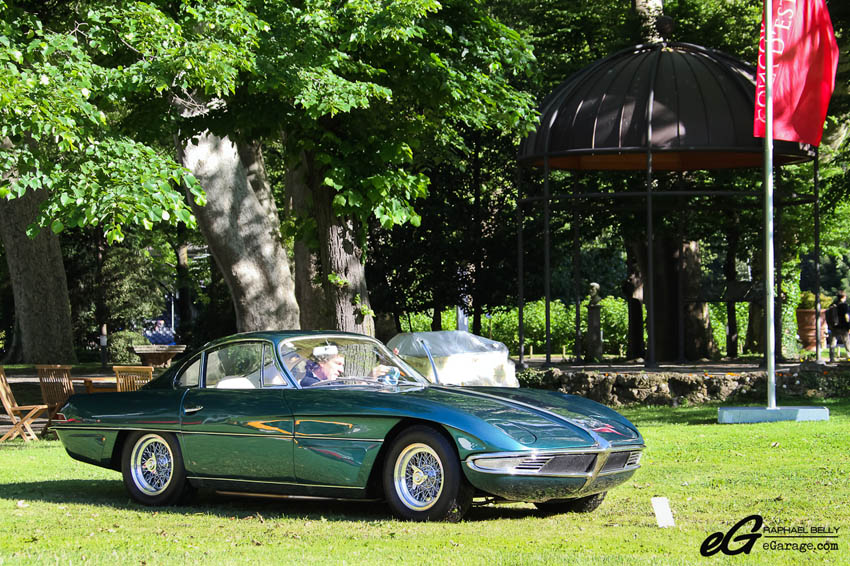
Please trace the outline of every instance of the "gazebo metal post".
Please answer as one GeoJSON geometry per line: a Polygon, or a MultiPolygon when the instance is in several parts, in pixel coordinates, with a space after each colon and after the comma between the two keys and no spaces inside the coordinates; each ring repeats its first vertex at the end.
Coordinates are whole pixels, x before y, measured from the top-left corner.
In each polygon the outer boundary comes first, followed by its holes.
{"type": "Polygon", "coordinates": [[[684,294],[684,271],[685,267],[684,246],[684,231],[682,211],[686,210],[686,206],[681,206],[679,211],[678,234],[679,232],[678,245],[678,260],[676,264],[676,269],[678,305],[678,324],[677,335],[678,341],[677,350],[679,363],[685,363],[685,313],[686,303],[684,294]]]}
{"type": "Polygon", "coordinates": [[[544,173],[545,177],[544,182],[544,282],[545,304],[545,330],[546,352],[546,364],[551,364],[550,306],[550,274],[550,210],[551,206],[550,199],[550,187],[549,183],[550,179],[549,156],[544,157],[544,173]]]}
{"type": "Polygon", "coordinates": [[[653,226],[652,176],[652,152],[648,149],[647,182],[647,272],[647,295],[645,303],[647,310],[647,336],[648,340],[647,349],[647,357],[645,361],[645,367],[650,368],[656,367],[655,354],[654,293],[653,226]]]}
{"type": "Polygon", "coordinates": [[[653,137],[652,120],[655,93],[654,86],[657,69],[662,49],[658,49],[655,54],[650,75],[652,79],[649,83],[649,92],[646,109],[647,131],[647,249],[647,299],[646,303],[647,309],[647,330],[648,340],[647,357],[645,361],[645,367],[650,368],[656,367],[655,348],[656,333],[655,324],[654,301],[653,218],[652,186],[653,182],[653,164],[652,141],[653,137]]]}
{"type": "Polygon", "coordinates": [[[578,195],[578,183],[574,181],[573,186],[574,199],[573,204],[572,226],[573,240],[573,279],[575,303],[575,340],[574,349],[576,362],[582,362],[582,351],[581,316],[580,310],[581,306],[580,271],[580,247],[579,234],[578,195]]]}
{"type": "Polygon", "coordinates": [[[815,233],[814,237],[815,255],[815,313],[816,339],[815,343],[816,355],[816,361],[821,363],[820,330],[820,315],[821,311],[820,292],[820,226],[819,203],[819,150],[816,146],[813,168],[814,213],[815,233]]]}
{"type": "Polygon", "coordinates": [[[783,283],[782,266],[782,240],[781,235],[783,219],[782,214],[783,208],[780,206],[775,209],[774,215],[775,219],[774,242],[774,256],[775,264],[774,268],[776,275],[776,289],[780,290],[775,294],[774,301],[775,332],[776,358],[779,361],[785,361],[782,345],[782,333],[783,329],[782,316],[782,287],[783,283]]]}

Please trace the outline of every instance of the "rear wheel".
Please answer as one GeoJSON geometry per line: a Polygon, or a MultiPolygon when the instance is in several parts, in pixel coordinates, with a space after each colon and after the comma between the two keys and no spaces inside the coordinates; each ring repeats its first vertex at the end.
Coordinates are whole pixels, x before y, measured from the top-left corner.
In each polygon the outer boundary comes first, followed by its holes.
{"type": "Polygon", "coordinates": [[[553,514],[568,513],[586,513],[591,512],[600,506],[608,492],[600,493],[580,498],[551,500],[544,502],[535,503],[535,506],[542,511],[553,514]]]}
{"type": "Polygon", "coordinates": [[[122,471],[125,486],[132,497],[141,504],[157,506],[176,504],[188,492],[188,484],[178,441],[172,434],[160,433],[137,432],[130,435],[124,445],[122,455],[122,471]]]}
{"type": "Polygon", "coordinates": [[[383,473],[383,486],[386,499],[394,514],[403,519],[421,521],[438,520],[459,521],[471,505],[473,490],[464,477],[456,452],[445,437],[429,427],[417,426],[405,431],[394,441],[386,458],[383,473]]]}

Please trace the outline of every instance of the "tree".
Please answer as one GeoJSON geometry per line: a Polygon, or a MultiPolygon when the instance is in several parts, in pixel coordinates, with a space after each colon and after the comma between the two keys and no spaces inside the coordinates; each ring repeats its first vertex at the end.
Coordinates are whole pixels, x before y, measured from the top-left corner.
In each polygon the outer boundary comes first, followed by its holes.
{"type": "MultiPolygon", "coordinates": [[[[428,164],[414,153],[424,147],[450,147],[460,126],[487,128],[502,124],[512,128],[528,122],[532,115],[530,98],[509,86],[506,78],[525,69],[531,54],[519,36],[488,16],[482,6],[461,2],[349,3],[333,8],[318,0],[295,4],[286,2],[199,2],[189,6],[105,3],[87,19],[99,27],[88,35],[117,63],[121,61],[125,87],[146,87],[148,96],[137,95],[130,102],[137,116],[151,115],[151,109],[171,105],[165,129],[178,129],[185,160],[209,186],[210,201],[211,222],[196,208],[206,238],[236,298],[255,296],[243,277],[230,276],[249,253],[226,253],[228,243],[235,245],[240,230],[220,231],[216,226],[238,224],[220,217],[234,214],[230,173],[238,175],[237,187],[245,186],[233,146],[228,149],[225,138],[238,148],[260,148],[264,140],[284,138],[288,167],[309,173],[290,177],[302,208],[296,212],[315,221],[315,263],[324,292],[324,305],[302,304],[302,309],[329,313],[336,328],[371,332],[371,312],[362,261],[367,219],[373,217],[386,227],[419,220],[411,203],[426,193],[428,164]],[[195,53],[214,50],[217,57],[199,61],[195,53]]],[[[281,282],[267,266],[254,272],[281,282]]],[[[263,178],[261,160],[254,159],[258,180],[263,178]]],[[[257,305],[245,308],[261,321],[257,305]]],[[[270,232],[266,225],[248,234],[270,232]]],[[[285,266],[283,253],[273,263],[285,266]]]]}
{"type": "Polygon", "coordinates": [[[118,73],[97,65],[78,43],[75,30],[62,29],[67,13],[58,6],[36,5],[47,13],[56,8],[55,22],[62,31],[46,30],[38,14],[25,11],[0,0],[0,62],[5,70],[0,79],[0,212],[3,218],[2,237],[15,297],[16,339],[22,349],[6,359],[32,362],[73,361],[68,293],[57,239],[49,233],[38,234],[40,228],[59,233],[66,227],[101,226],[109,242],[121,241],[126,223],[136,223],[149,227],[161,221],[194,223],[178,186],[187,185],[195,198],[202,202],[203,196],[195,180],[165,155],[118,132],[113,121],[94,99],[111,100],[100,88],[116,79],[118,73]]]}

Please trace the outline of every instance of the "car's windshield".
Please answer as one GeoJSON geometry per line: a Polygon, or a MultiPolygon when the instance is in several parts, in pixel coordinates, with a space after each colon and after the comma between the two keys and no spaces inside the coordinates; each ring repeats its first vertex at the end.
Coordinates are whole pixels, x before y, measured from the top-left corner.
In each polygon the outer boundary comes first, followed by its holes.
{"type": "Polygon", "coordinates": [[[356,385],[427,385],[429,381],[380,343],[366,338],[329,334],[318,336],[300,337],[283,340],[279,345],[280,355],[284,365],[302,387],[351,384],[356,385]]]}

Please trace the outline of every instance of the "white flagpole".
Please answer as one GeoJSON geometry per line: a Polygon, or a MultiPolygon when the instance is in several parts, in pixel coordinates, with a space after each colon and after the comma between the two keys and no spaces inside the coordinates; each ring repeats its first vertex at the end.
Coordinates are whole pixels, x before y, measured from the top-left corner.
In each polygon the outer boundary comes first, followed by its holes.
{"type": "Polygon", "coordinates": [[[765,70],[766,122],[764,142],[764,180],[765,200],[764,204],[765,226],[765,299],[767,376],[768,386],[768,409],[776,409],[775,334],[774,312],[775,308],[774,270],[773,179],[773,51],[773,0],[764,0],[765,40],[765,70]]]}

